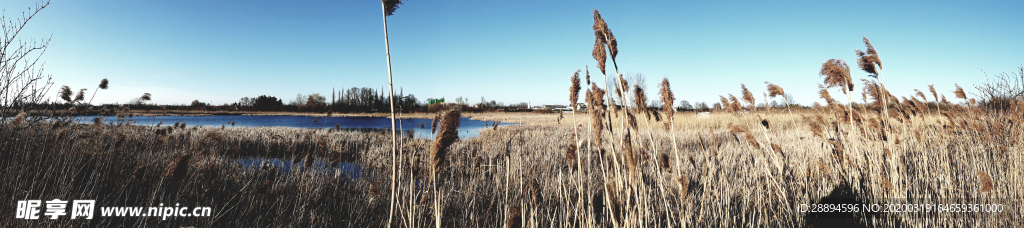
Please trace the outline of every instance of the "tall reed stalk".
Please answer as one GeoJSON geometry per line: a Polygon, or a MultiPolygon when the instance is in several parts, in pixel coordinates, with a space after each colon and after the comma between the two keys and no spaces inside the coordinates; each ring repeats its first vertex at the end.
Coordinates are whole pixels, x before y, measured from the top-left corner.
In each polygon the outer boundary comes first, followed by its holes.
{"type": "Polygon", "coordinates": [[[400,154],[398,149],[394,103],[393,80],[392,75],[389,44],[387,22],[387,17],[393,14],[402,2],[401,0],[382,0],[382,15],[385,35],[386,55],[388,66],[389,101],[390,105],[390,116],[392,136],[392,169],[391,176],[390,207],[387,225],[390,226],[394,217],[395,203],[397,195],[397,168],[400,154]]]}

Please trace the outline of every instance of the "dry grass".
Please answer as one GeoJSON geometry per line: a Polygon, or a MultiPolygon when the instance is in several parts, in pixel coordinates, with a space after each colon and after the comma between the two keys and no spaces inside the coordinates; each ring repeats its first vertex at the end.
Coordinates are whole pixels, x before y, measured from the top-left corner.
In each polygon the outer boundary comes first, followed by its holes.
{"type": "MultiPolygon", "coordinates": [[[[763,118],[717,114],[703,120],[682,112],[673,116],[672,133],[655,124],[642,124],[625,145],[653,145],[633,148],[625,167],[639,181],[621,181],[600,172],[602,164],[611,165],[613,156],[592,145],[571,149],[572,126],[555,124],[556,114],[486,114],[493,119],[536,119],[538,123],[485,130],[479,138],[454,141],[445,157],[450,165],[436,186],[443,197],[443,226],[493,226],[519,221],[524,227],[576,224],[612,225],[611,213],[617,213],[619,225],[670,226],[801,226],[806,214],[792,213],[791,203],[815,203],[840,188],[849,189],[863,202],[881,201],[887,197],[949,199],[959,203],[998,202],[1002,199],[1020,199],[1022,183],[1020,135],[1024,130],[1020,125],[993,127],[1013,116],[993,113],[953,112],[950,118],[919,113],[894,127],[894,155],[883,154],[878,129],[866,127],[866,142],[851,142],[836,137],[850,130],[841,118],[817,110],[789,115],[774,113],[763,118]],[[889,182],[884,156],[901,155],[901,183],[889,182]],[[764,120],[770,121],[771,147],[756,129],[764,120]],[[852,143],[858,143],[859,153],[847,150],[842,157],[833,153],[852,143]],[[771,168],[773,159],[781,159],[784,170],[771,168]],[[678,153],[670,148],[673,132],[678,143],[678,153]],[[609,202],[603,200],[605,191],[616,191],[609,202]],[[571,160],[581,160],[581,168],[573,170],[571,160]],[[767,219],[760,216],[769,214],[791,214],[767,219]],[[683,161],[667,158],[681,153],[683,161]],[[532,179],[543,185],[530,187],[532,179]],[[506,213],[492,208],[512,208],[506,213]],[[568,178],[585,172],[583,178],[568,178]],[[567,159],[569,152],[579,159],[567,159]]],[[[160,224],[235,227],[259,225],[336,226],[379,224],[389,205],[379,196],[389,194],[388,189],[372,186],[390,170],[388,134],[280,128],[187,128],[43,123],[23,129],[1,126],[4,139],[3,166],[15,171],[5,177],[3,195],[12,198],[98,199],[101,204],[149,206],[151,201],[213,206],[219,219],[198,218],[180,219],[160,224]],[[354,179],[321,172],[281,172],[279,168],[245,170],[231,162],[240,157],[270,157],[326,165],[330,159],[362,165],[364,178],[354,179]],[[109,147],[118,139],[118,132],[125,136],[119,150],[109,147]]],[[[998,226],[1020,226],[1020,207],[1011,207],[999,217],[968,213],[961,216],[937,216],[933,213],[862,215],[871,224],[973,224],[981,221],[998,226]]],[[[415,226],[433,225],[430,202],[399,205],[400,217],[425,221],[415,226]]],[[[406,139],[403,148],[410,155],[428,153],[432,140],[406,139]]],[[[428,189],[412,188],[405,177],[399,199],[434,197],[428,189]]],[[[403,173],[430,162],[421,156],[410,156],[413,162],[402,165],[403,173]]],[[[89,221],[79,220],[59,224],[41,220],[32,222],[60,226],[84,225],[89,221]]],[[[115,224],[133,224],[147,219],[103,220],[115,224]]],[[[31,221],[7,219],[0,223],[16,226],[27,225],[31,221]]],[[[607,149],[612,136],[604,132],[602,146],[607,149]]],[[[596,138],[595,132],[582,131],[580,138],[596,138]]],[[[610,122],[611,128],[624,129],[617,120],[610,122]]],[[[878,118],[874,113],[860,113],[867,118],[878,118]]]]}

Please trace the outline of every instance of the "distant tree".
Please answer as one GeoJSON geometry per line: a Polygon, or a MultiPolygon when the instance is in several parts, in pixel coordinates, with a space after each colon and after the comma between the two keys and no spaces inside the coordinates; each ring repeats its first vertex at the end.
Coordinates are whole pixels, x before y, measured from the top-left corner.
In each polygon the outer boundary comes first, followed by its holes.
{"type": "Polygon", "coordinates": [[[791,105],[795,105],[796,103],[796,102],[792,94],[787,94],[783,97],[785,97],[786,101],[787,104],[791,105]]]}
{"type": "Polygon", "coordinates": [[[693,106],[687,101],[686,100],[682,100],[679,102],[680,104],[677,109],[677,110],[684,111],[689,111],[693,110],[693,106]]]}
{"type": "Polygon", "coordinates": [[[270,111],[279,110],[283,105],[281,100],[273,96],[261,95],[251,101],[252,105],[255,110],[262,111],[270,111]]]}
{"type": "Polygon", "coordinates": [[[326,105],[326,98],[317,93],[312,93],[314,94],[309,94],[307,97],[306,105],[308,106],[317,105],[326,105]]]}
{"type": "Polygon", "coordinates": [[[239,100],[238,105],[241,106],[250,107],[254,105],[253,103],[254,99],[250,99],[249,97],[244,97],[239,100]]]}
{"type": "Polygon", "coordinates": [[[300,93],[298,93],[295,99],[290,102],[289,101],[289,105],[300,106],[304,106],[307,98],[300,93]]]}
{"type": "Polygon", "coordinates": [[[193,100],[191,103],[191,106],[194,108],[200,108],[206,106],[207,106],[207,104],[203,102],[201,102],[197,100],[193,100]]]}
{"type": "Polygon", "coordinates": [[[710,109],[706,103],[707,102],[698,102],[695,108],[696,110],[703,111],[709,111],[710,109]]]}

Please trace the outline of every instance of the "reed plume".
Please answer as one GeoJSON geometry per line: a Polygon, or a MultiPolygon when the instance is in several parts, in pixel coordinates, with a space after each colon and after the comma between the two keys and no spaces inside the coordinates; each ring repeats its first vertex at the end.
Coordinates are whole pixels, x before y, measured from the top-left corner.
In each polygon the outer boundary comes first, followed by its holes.
{"type": "Polygon", "coordinates": [[[731,105],[730,104],[729,100],[725,97],[721,95],[720,96],[720,101],[722,108],[726,109],[731,112],[733,112],[736,110],[733,110],[731,105]]]}
{"type": "Polygon", "coordinates": [[[921,97],[922,100],[927,101],[927,99],[924,93],[921,91],[917,89],[914,89],[915,93],[916,96],[921,97]]]}
{"type": "Polygon", "coordinates": [[[439,128],[438,133],[434,141],[433,146],[430,152],[431,162],[434,168],[434,175],[437,175],[444,171],[448,163],[446,157],[452,143],[459,139],[458,128],[460,124],[461,111],[458,109],[452,109],[444,113],[439,128]]]}
{"type": "Polygon", "coordinates": [[[63,86],[62,86],[59,92],[59,95],[62,100],[64,100],[69,103],[72,102],[71,96],[73,93],[70,88],[69,86],[65,85],[63,86]]]}
{"type": "Polygon", "coordinates": [[[765,81],[766,87],[766,88],[769,92],[769,96],[773,98],[777,96],[785,96],[785,93],[782,87],[772,83],[765,81]]]}
{"type": "Polygon", "coordinates": [[[585,69],[586,71],[585,70],[586,81],[587,85],[591,85],[591,81],[589,73],[589,65],[587,65],[585,69]]]}
{"type": "Polygon", "coordinates": [[[638,173],[637,172],[637,159],[635,154],[633,150],[631,139],[629,131],[626,131],[623,137],[623,141],[622,143],[623,147],[623,151],[627,166],[632,178],[636,178],[638,173]]]}
{"type": "Polygon", "coordinates": [[[591,124],[595,137],[595,142],[598,147],[601,147],[602,143],[603,122],[605,107],[604,101],[605,91],[599,88],[596,83],[591,85],[591,89],[588,89],[586,99],[588,106],[588,111],[591,116],[591,124]]]}
{"type": "Polygon", "coordinates": [[[637,85],[634,85],[634,103],[636,110],[635,110],[638,114],[640,113],[644,113],[648,115],[648,121],[650,118],[649,113],[647,108],[646,101],[647,99],[644,90],[637,85]]]}
{"type": "Polygon", "coordinates": [[[742,111],[743,109],[742,105],[741,105],[739,100],[734,96],[731,94],[729,94],[730,101],[732,101],[728,104],[730,105],[732,110],[737,111],[742,111]]]}
{"type": "Polygon", "coordinates": [[[384,9],[384,13],[386,16],[390,16],[399,8],[403,1],[399,0],[382,0],[383,7],[384,9]]]}
{"type": "Polygon", "coordinates": [[[90,99],[89,103],[91,104],[92,100],[93,100],[100,89],[105,90],[109,89],[108,88],[109,83],[108,79],[104,78],[104,80],[103,78],[98,86],[98,88],[95,92],[94,90],[94,94],[90,99]]]}
{"type": "Polygon", "coordinates": [[[607,44],[611,57],[614,61],[617,55],[617,43],[616,39],[613,34],[608,27],[606,22],[601,16],[597,9],[593,10],[594,20],[593,31],[594,29],[596,38],[601,36],[602,44],[607,44]]]}
{"type": "Polygon", "coordinates": [[[878,70],[882,69],[882,65],[876,51],[873,47],[870,42],[866,37],[862,37],[866,47],[866,51],[862,51],[858,49],[855,49],[855,53],[858,57],[857,62],[860,68],[861,69],[869,74],[869,76],[874,78],[878,78],[879,74],[878,70]]]}
{"type": "Polygon", "coordinates": [[[675,111],[673,107],[675,98],[673,92],[671,91],[670,84],[667,78],[665,76],[660,84],[660,92],[662,104],[662,111],[667,117],[668,122],[671,123],[673,119],[675,111]]]}
{"type": "Polygon", "coordinates": [[[741,83],[742,95],[743,100],[747,103],[750,104],[750,108],[751,110],[755,110],[755,99],[751,92],[749,91],[745,85],[741,83]]]}
{"type": "Polygon", "coordinates": [[[689,187],[689,179],[682,176],[680,176],[676,178],[676,182],[679,188],[680,192],[680,199],[681,201],[685,201],[687,199],[689,187]]]}
{"type": "Polygon", "coordinates": [[[313,154],[309,152],[307,152],[304,157],[303,160],[303,171],[307,171],[309,169],[314,165],[315,157],[313,157],[313,154]]]}
{"type": "Polygon", "coordinates": [[[852,91],[854,87],[853,86],[848,65],[843,60],[837,59],[830,59],[823,63],[819,75],[824,77],[824,81],[826,88],[839,87],[843,88],[844,93],[848,93],[847,90],[852,91]]]}
{"type": "Polygon", "coordinates": [[[830,95],[830,94],[828,91],[823,85],[819,84],[819,89],[818,93],[820,97],[821,98],[825,100],[827,105],[831,106],[835,101],[830,95]]]}
{"type": "Polygon", "coordinates": [[[83,88],[77,93],[74,99],[75,102],[83,101],[84,99],[85,94],[84,94],[87,89],[83,88]]]}
{"type": "MultiPolygon", "coordinates": [[[[595,42],[592,53],[592,57],[597,61],[597,67],[601,72],[601,73],[606,75],[606,59],[607,59],[604,40],[603,35],[602,37],[599,33],[595,28],[595,42]]],[[[596,9],[594,14],[597,15],[596,9]]],[[[597,20],[595,15],[595,21],[597,20]]],[[[596,21],[595,24],[596,27],[596,21]]]]}
{"type": "MultiPolygon", "coordinates": [[[[769,92],[768,96],[774,98],[777,96],[782,96],[785,104],[789,113],[792,114],[792,113],[789,106],[788,99],[785,98],[786,94],[781,86],[765,81],[767,89],[769,92]]],[[[767,100],[766,103],[767,105],[767,100]]]]}
{"type": "Polygon", "coordinates": [[[569,90],[570,92],[570,105],[574,111],[576,111],[575,110],[577,106],[579,93],[581,89],[580,82],[579,74],[580,70],[578,70],[572,75],[571,80],[571,85],[569,90]]]}
{"type": "Polygon", "coordinates": [[[936,91],[933,84],[928,84],[929,90],[933,96],[934,99],[937,103],[939,100],[938,93],[936,91]]]}
{"type": "Polygon", "coordinates": [[[962,88],[957,84],[955,84],[956,89],[953,91],[955,95],[956,98],[965,99],[965,100],[967,99],[966,94],[962,88]]]}
{"type": "Polygon", "coordinates": [[[575,143],[569,142],[566,148],[565,158],[568,165],[569,163],[569,167],[574,167],[576,166],[577,152],[577,148],[575,143]]]}
{"type": "Polygon", "coordinates": [[[167,167],[161,178],[166,181],[170,183],[176,183],[186,178],[189,166],[189,162],[192,157],[191,153],[185,153],[180,156],[167,167]]]}
{"type": "Polygon", "coordinates": [[[27,116],[27,113],[23,112],[21,112],[18,114],[12,119],[11,124],[15,127],[23,127],[26,125],[25,120],[27,116]]]}

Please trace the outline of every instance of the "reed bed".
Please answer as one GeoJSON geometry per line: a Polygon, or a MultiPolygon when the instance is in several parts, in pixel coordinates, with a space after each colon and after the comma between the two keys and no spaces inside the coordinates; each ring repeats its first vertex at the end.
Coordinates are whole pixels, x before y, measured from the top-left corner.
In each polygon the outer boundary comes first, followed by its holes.
{"type": "MultiPolygon", "coordinates": [[[[448,169],[429,182],[431,140],[404,138],[402,146],[410,160],[402,164],[399,171],[411,173],[399,182],[397,226],[435,226],[434,212],[441,211],[441,227],[493,227],[519,223],[527,227],[684,226],[807,226],[809,214],[794,212],[795,204],[819,202],[838,191],[849,191],[863,204],[925,198],[952,203],[1005,203],[1008,210],[999,214],[971,213],[953,215],[912,213],[857,214],[859,221],[871,225],[933,226],[939,224],[984,224],[1000,226],[1020,226],[1022,212],[1016,199],[1021,199],[1021,126],[1008,124],[1020,117],[960,109],[943,112],[950,117],[921,114],[894,125],[891,151],[884,150],[877,139],[880,134],[865,123],[857,141],[834,140],[850,131],[847,119],[823,112],[740,114],[717,113],[702,119],[686,113],[675,114],[671,133],[660,124],[642,124],[631,137],[635,163],[623,181],[605,176],[613,155],[584,142],[572,154],[581,161],[577,167],[565,157],[571,141],[596,137],[592,131],[577,130],[578,138],[569,124],[542,124],[503,126],[482,132],[480,137],[455,141],[444,156],[448,169]],[[900,183],[887,183],[887,156],[900,155],[900,183]],[[860,152],[835,153],[856,142],[860,152]],[[674,132],[678,154],[672,150],[674,132]],[[444,197],[435,205],[433,197],[444,197]]],[[[8,199],[97,199],[99,206],[152,206],[163,203],[214,207],[213,218],[108,218],[89,220],[16,220],[8,217],[0,223],[11,225],[79,226],[83,225],[128,226],[144,225],[240,227],[253,226],[380,226],[387,209],[389,158],[389,134],[289,128],[236,128],[158,127],[121,124],[72,124],[47,120],[31,126],[1,125],[4,137],[1,163],[7,170],[0,193],[8,199]],[[235,160],[248,157],[279,158],[296,163],[287,174],[279,167],[242,167],[235,160]],[[309,159],[319,168],[343,161],[363,167],[358,178],[332,171],[298,168],[309,159]]],[[[557,114],[530,115],[534,118],[557,118],[557,114]]],[[[607,146],[615,135],[603,134],[607,146]]],[[[4,207],[0,213],[13,213],[13,208],[4,207]]]]}

